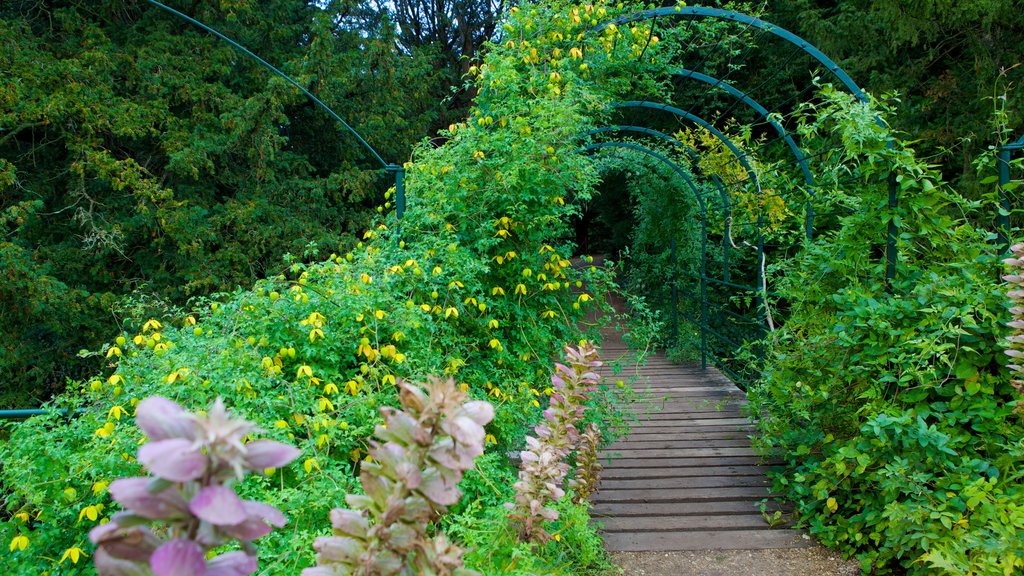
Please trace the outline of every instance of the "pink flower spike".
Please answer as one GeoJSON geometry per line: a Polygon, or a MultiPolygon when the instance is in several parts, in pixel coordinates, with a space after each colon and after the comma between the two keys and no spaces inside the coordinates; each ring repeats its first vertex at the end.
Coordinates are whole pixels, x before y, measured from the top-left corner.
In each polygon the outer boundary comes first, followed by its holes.
{"type": "Polygon", "coordinates": [[[242,522],[229,526],[222,526],[221,529],[225,534],[243,541],[252,541],[260,538],[272,532],[273,527],[283,527],[287,522],[286,517],[275,507],[257,501],[244,501],[243,506],[247,516],[242,522]]]}
{"type": "Polygon", "coordinates": [[[245,459],[247,468],[259,471],[268,468],[279,468],[288,464],[300,456],[302,451],[294,447],[280,442],[269,440],[256,440],[245,445],[246,453],[245,459]]]}
{"type": "Polygon", "coordinates": [[[152,478],[145,477],[122,478],[113,482],[109,488],[112,498],[133,513],[146,518],[163,520],[183,516],[188,513],[188,505],[177,490],[168,488],[155,493],[150,489],[154,482],[152,478]]]}
{"type": "Polygon", "coordinates": [[[189,503],[189,508],[194,515],[203,520],[217,526],[232,526],[244,522],[248,516],[242,501],[232,489],[222,486],[215,485],[202,488],[189,503]]]}
{"type": "Polygon", "coordinates": [[[159,396],[153,396],[142,400],[138,405],[136,411],[136,424],[153,442],[175,438],[181,438],[191,440],[195,439],[195,423],[189,416],[177,403],[159,396]]]}
{"type": "Polygon", "coordinates": [[[149,568],[148,564],[118,558],[113,556],[102,547],[97,549],[93,556],[94,565],[99,576],[149,576],[152,574],[149,568]]]}
{"type": "Polygon", "coordinates": [[[203,551],[197,543],[184,539],[173,539],[158,547],[149,560],[154,576],[206,576],[207,568],[203,551]]]}
{"type": "Polygon", "coordinates": [[[208,459],[190,440],[182,439],[169,439],[150,443],[140,447],[137,459],[157,477],[176,482],[185,482],[197,479],[205,473],[208,463],[208,459]]]}
{"type": "Polygon", "coordinates": [[[258,565],[257,558],[240,551],[235,551],[222,554],[208,561],[206,576],[248,576],[253,573],[258,569],[258,565]]]}

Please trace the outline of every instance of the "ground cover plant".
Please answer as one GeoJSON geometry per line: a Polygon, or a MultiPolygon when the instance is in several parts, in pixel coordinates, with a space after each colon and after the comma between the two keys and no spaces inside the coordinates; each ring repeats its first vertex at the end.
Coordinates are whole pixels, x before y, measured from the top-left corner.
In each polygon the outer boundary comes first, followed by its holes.
{"type": "Polygon", "coordinates": [[[1015,409],[1021,397],[1011,384],[1002,342],[1010,319],[994,233],[986,230],[990,204],[969,202],[948,186],[878,119],[887,117],[884,104],[857,104],[848,97],[826,89],[826,103],[809,117],[804,135],[839,141],[834,172],[822,182],[855,181],[853,185],[822,187],[827,205],[853,208],[834,231],[826,233],[774,269],[780,297],[791,302],[791,313],[781,327],[762,341],[768,353],[761,366],[762,377],[749,392],[753,414],[761,414],[759,446],[764,454],[785,459],[788,465],[775,478],[775,487],[796,504],[796,516],[821,542],[857,556],[870,574],[1012,574],[1024,567],[1024,493],[1021,489],[1022,425],[1015,409]],[[886,235],[887,218],[879,218],[879,209],[886,204],[890,180],[899,187],[901,202],[893,217],[899,231],[900,258],[894,281],[885,281],[885,260],[869,256],[886,235]]]}
{"type": "MultiPolygon", "coordinates": [[[[260,568],[266,574],[293,574],[314,564],[312,541],[328,532],[330,510],[367,487],[357,481],[362,471],[385,463],[371,455],[370,435],[380,422],[379,408],[398,405],[400,379],[451,378],[465,395],[494,404],[494,418],[485,429],[486,451],[460,484],[465,496],[439,523],[447,535],[467,549],[466,566],[484,573],[592,573],[609,567],[585,508],[569,495],[553,504],[559,519],[544,526],[551,538],[542,545],[521,542],[505,520],[517,471],[506,453],[523,449],[526,432],[538,422],[552,393],[550,363],[564,345],[581,340],[580,319],[603,301],[609,278],[604,269],[570,263],[569,223],[578,201],[587,199],[598,176],[589,159],[573,153],[578,133],[605,112],[602,102],[633,84],[636,66],[628,60],[652,34],[642,27],[585,33],[612,12],[607,6],[555,4],[514,10],[504,25],[508,40],[492,48],[486,62],[470,71],[478,96],[470,118],[444,131],[444,146],[422,145],[407,168],[408,212],[400,224],[388,210],[351,249],[312,263],[292,260],[285,273],[257,282],[254,287],[197,301],[180,315],[127,321],[124,331],[96,352],[106,361],[102,373],[73,385],[49,405],[73,413],[68,419],[55,412],[8,428],[9,439],[0,448],[5,516],[0,528],[6,560],[20,573],[92,573],[87,533],[114,513],[110,490],[115,479],[140,475],[135,453],[141,437],[131,423],[143,399],[159,394],[192,411],[209,405],[218,397],[255,423],[268,439],[294,445],[302,453],[294,463],[250,476],[235,486],[239,497],[279,508],[289,519],[288,526],[260,539],[260,568]]],[[[608,406],[595,406],[595,414],[608,415],[608,406]]]]}

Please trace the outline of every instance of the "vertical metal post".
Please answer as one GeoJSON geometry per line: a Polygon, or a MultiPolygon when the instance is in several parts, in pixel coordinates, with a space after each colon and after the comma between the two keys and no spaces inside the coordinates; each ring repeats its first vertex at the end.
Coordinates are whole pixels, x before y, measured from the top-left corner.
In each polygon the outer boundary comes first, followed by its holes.
{"type": "Polygon", "coordinates": [[[808,200],[805,206],[805,237],[807,241],[813,240],[813,227],[814,215],[815,215],[812,203],[808,200]]]}
{"type": "Polygon", "coordinates": [[[701,249],[700,272],[700,318],[699,327],[700,331],[701,365],[702,370],[707,368],[707,358],[708,354],[707,343],[708,322],[707,315],[708,311],[707,300],[707,223],[706,211],[703,211],[701,218],[701,249]]]}
{"type": "Polygon", "coordinates": [[[1007,196],[1005,188],[1010,183],[1010,172],[1009,168],[1010,160],[1010,150],[1006,148],[1001,148],[998,153],[998,198],[999,204],[998,208],[999,212],[998,217],[998,238],[1000,255],[1008,252],[1010,244],[1010,235],[1011,229],[1009,200],[1007,196]]]}
{"type": "Polygon", "coordinates": [[[395,181],[395,196],[396,216],[399,221],[403,218],[406,206],[406,200],[404,182],[405,169],[397,164],[388,164],[384,170],[394,173],[395,181]]]}
{"type": "Polygon", "coordinates": [[[730,280],[730,270],[729,255],[731,232],[731,215],[726,215],[724,223],[723,248],[723,270],[722,275],[724,281],[729,282],[730,280]]]}
{"type": "Polygon", "coordinates": [[[895,173],[890,173],[888,179],[888,197],[889,219],[887,232],[886,251],[886,260],[885,283],[887,290],[891,288],[891,285],[896,276],[897,252],[897,240],[898,230],[895,222],[897,203],[897,182],[895,173]]]}
{"type": "Polygon", "coordinates": [[[679,337],[678,306],[679,306],[678,289],[677,241],[673,234],[671,242],[671,265],[672,269],[671,290],[672,312],[672,326],[674,342],[678,343],[679,337]]]}

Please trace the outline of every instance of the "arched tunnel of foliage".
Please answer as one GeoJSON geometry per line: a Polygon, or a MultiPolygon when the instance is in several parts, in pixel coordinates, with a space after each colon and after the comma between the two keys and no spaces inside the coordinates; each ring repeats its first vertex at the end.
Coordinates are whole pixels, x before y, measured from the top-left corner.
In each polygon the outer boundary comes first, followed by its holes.
{"type": "MultiPolygon", "coordinates": [[[[408,213],[401,223],[383,209],[358,244],[318,261],[291,261],[285,272],[160,318],[134,317],[98,354],[105,364],[50,403],[76,414],[69,419],[55,412],[9,428],[0,477],[7,514],[0,527],[20,574],[90,572],[67,552],[85,550],[87,529],[110,513],[109,482],[139,469],[132,455],[140,437],[126,418],[140,398],[160,392],[190,407],[206,406],[216,395],[304,453],[297,464],[244,482],[244,495],[275,504],[292,523],[260,544],[264,573],[290,574],[312,562],[311,540],[327,531],[326,512],[352,490],[380,406],[395,404],[395,379],[450,374],[473,396],[496,404],[487,452],[462,483],[467,497],[444,521],[446,532],[472,548],[467,564],[485,573],[599,573],[609,567],[584,505],[559,502],[558,540],[534,547],[518,543],[503,522],[515,472],[505,454],[518,449],[543,408],[549,361],[561,345],[584,336],[582,320],[612,286],[606,270],[570,264],[577,245],[623,254],[625,282],[666,318],[679,313],[679,353],[707,338],[711,355],[745,380],[764,455],[786,462],[775,487],[795,505],[794,518],[824,543],[858,557],[871,573],[1011,573],[1024,565],[1024,492],[1021,488],[1022,428],[1000,341],[1008,320],[990,206],[958,194],[889,127],[891,103],[861,100],[818,80],[775,106],[785,127],[812,156],[813,187],[805,181],[766,121],[741,115],[725,96],[715,96],[701,112],[742,151],[745,164],[712,133],[652,108],[612,106],[627,100],[695,106],[693,86],[680,84],[679,65],[730,66],[766,39],[718,19],[674,26],[646,19],[594,28],[636,7],[551,2],[511,10],[484,62],[468,70],[477,97],[467,119],[442,130],[443,143],[422,143],[407,166],[408,213]],[[617,122],[656,128],[675,142],[625,138],[675,161],[679,172],[633,148],[580,151],[581,146],[611,142],[594,131],[617,122]],[[887,279],[886,240],[891,223],[899,240],[895,276],[887,279]],[[722,49],[709,55],[694,54],[694,46],[722,49]],[[898,206],[889,205],[892,185],[900,193],[898,206]],[[813,236],[807,236],[807,216],[814,212],[813,236]],[[679,304],[665,291],[675,283],[679,304]]],[[[254,169],[292,160],[307,167],[314,162],[280,145],[272,120],[250,129],[267,137],[266,155],[246,156],[254,169]]],[[[269,93],[241,99],[272,118],[301,100],[274,84],[269,93]]],[[[29,203],[6,211],[4,225],[25,227],[38,209],[29,203]]],[[[608,393],[593,405],[592,420],[621,419],[608,393]]],[[[38,277],[20,246],[10,244],[3,254],[38,277]]],[[[71,170],[77,156],[55,143],[52,157],[71,170]]],[[[244,177],[221,184],[189,180],[219,190],[247,189],[244,177]]],[[[155,198],[139,218],[174,212],[155,198]]],[[[231,54],[216,52],[222,82],[233,63],[231,54]]],[[[56,293],[64,289],[48,280],[24,286],[56,293]]],[[[71,152],[103,155],[90,139],[71,152]]],[[[42,299],[44,316],[70,304],[42,299]]],[[[145,138],[147,133],[112,130],[111,138],[145,138]]],[[[133,194],[152,179],[136,170],[133,194]]],[[[212,155],[196,169],[218,172],[212,155]]],[[[115,156],[107,168],[127,169],[115,156]]]]}

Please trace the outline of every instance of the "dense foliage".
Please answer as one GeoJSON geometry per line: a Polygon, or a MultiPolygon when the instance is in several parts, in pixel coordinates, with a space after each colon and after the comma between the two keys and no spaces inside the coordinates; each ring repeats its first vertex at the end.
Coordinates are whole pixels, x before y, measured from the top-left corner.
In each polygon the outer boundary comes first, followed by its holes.
{"type": "Polygon", "coordinates": [[[963,194],[974,199],[982,190],[971,164],[988,148],[1001,142],[993,127],[993,109],[1003,109],[1009,113],[1009,126],[1019,128],[1024,120],[1024,94],[1019,90],[1024,73],[1021,65],[1024,48],[1019,40],[1024,30],[1019,4],[1013,0],[975,0],[968,2],[889,0],[850,0],[839,2],[820,0],[788,0],[767,2],[764,18],[792,30],[822,50],[847,71],[863,87],[875,94],[897,93],[902,103],[891,119],[895,126],[919,140],[922,157],[934,158],[945,178],[958,184],[963,194]]]}
{"type": "MultiPolygon", "coordinates": [[[[522,544],[504,520],[516,470],[505,454],[522,448],[526,431],[539,419],[551,390],[549,359],[581,336],[578,320],[603,299],[608,277],[602,269],[570,263],[569,217],[577,210],[571,199],[587,199],[598,176],[589,159],[572,153],[577,132],[596,121],[609,95],[630,85],[636,65],[621,55],[632,53],[647,30],[626,28],[596,36],[580,33],[607,12],[603,6],[535,6],[512,14],[504,29],[518,39],[493,48],[485,64],[472,71],[479,95],[470,121],[450,126],[443,147],[422,146],[408,166],[409,210],[400,225],[387,213],[353,249],[312,264],[293,262],[285,272],[213,300],[198,300],[184,314],[132,322],[99,352],[108,363],[97,377],[75,385],[51,404],[76,412],[71,419],[53,413],[10,428],[10,439],[0,450],[6,517],[0,529],[18,573],[88,573],[85,533],[110,513],[108,482],[138,473],[134,454],[139,437],[129,420],[137,400],[159,393],[193,409],[221,396],[275,438],[292,443],[303,452],[297,463],[238,483],[240,497],[267,502],[289,516],[289,527],[261,539],[260,560],[265,574],[292,573],[313,563],[312,541],[329,527],[328,511],[359,490],[358,477],[381,406],[397,404],[396,379],[450,375],[471,398],[491,400],[496,414],[486,431],[487,450],[461,484],[466,497],[443,521],[445,533],[470,549],[466,566],[484,573],[589,573],[608,567],[585,507],[566,497],[554,505],[559,519],[545,527],[553,539],[541,546],[522,544]]],[[[608,416],[606,404],[589,413],[594,420],[608,416]]]]}
{"type": "MultiPolygon", "coordinates": [[[[580,134],[606,120],[608,103],[632,93],[653,99],[673,92],[666,81],[672,60],[689,50],[690,27],[658,29],[646,22],[592,29],[623,7],[551,3],[513,8],[498,29],[487,14],[476,24],[499,39],[480,64],[461,60],[481,39],[451,16],[471,4],[401,2],[376,9],[430,27],[394,31],[389,21],[332,1],[317,6],[279,1],[194,6],[195,14],[226,29],[313,87],[368,133],[390,133],[380,150],[391,160],[440,116],[429,96],[408,92],[436,57],[467,73],[473,109],[413,152],[408,172],[409,211],[400,223],[388,212],[391,190],[372,219],[377,184],[360,149],[332,143],[334,128],[295,93],[212,40],[133,3],[9,3],[0,14],[0,65],[6,68],[0,166],[3,282],[0,286],[0,378],[18,373],[39,398],[77,370],[66,356],[106,330],[104,317],[128,290],[139,288],[180,306],[153,306],[137,298],[114,340],[85,354],[103,365],[49,404],[63,410],[9,428],[0,477],[5,508],[0,534],[19,573],[89,573],[87,532],[109,519],[115,478],[140,474],[139,435],[128,421],[142,398],[162,394],[193,410],[222,396],[273,437],[301,449],[299,462],[238,483],[239,497],[277,507],[293,521],[261,541],[261,564],[267,574],[291,574],[314,565],[312,542],[328,531],[330,510],[347,500],[384,514],[377,471],[394,481],[400,470],[369,437],[381,422],[380,408],[399,404],[401,378],[449,377],[469,399],[494,403],[494,418],[470,419],[482,429],[485,452],[471,469],[463,458],[447,472],[464,476],[458,490],[447,484],[421,520],[465,497],[438,521],[444,539],[416,531],[416,546],[437,545],[441,565],[465,551],[466,567],[486,574],[597,573],[609,567],[584,503],[563,492],[565,446],[548,447],[526,435],[573,415],[571,444],[588,441],[576,464],[593,462],[596,420],[615,420],[608,390],[595,390],[584,422],[552,383],[548,360],[585,335],[582,321],[610,288],[608,272],[573,259],[570,231],[602,181],[628,193],[597,216],[626,256],[629,286],[650,296],[658,311],[635,310],[639,319],[682,313],[676,346],[696,345],[696,328],[718,313],[765,324],[765,336],[745,350],[758,377],[749,390],[763,454],[785,463],[774,484],[795,506],[795,518],[822,542],[858,556],[871,573],[1010,574],[1024,567],[1024,432],[1003,341],[1010,320],[993,232],[990,190],[956,191],[888,127],[898,110],[884,103],[863,104],[824,85],[811,104],[792,103],[786,122],[815,157],[814,194],[785,178],[772,152],[746,154],[757,181],[708,132],[685,129],[658,152],[691,164],[678,172],[632,151],[579,155],[580,134]],[[740,295],[720,287],[700,306],[700,242],[709,241],[708,277],[724,276],[727,253],[737,282],[758,284],[740,295]],[[896,278],[886,280],[886,236],[889,223],[898,229],[896,278]],[[804,239],[803,218],[809,203],[820,216],[813,239],[804,239]],[[518,470],[506,455],[527,449],[518,496],[512,492],[518,470]],[[216,298],[185,298],[269,276],[216,298]],[[306,252],[275,271],[280,254],[306,252]],[[443,42],[421,60],[412,48],[443,42]],[[900,193],[898,208],[888,211],[890,185],[900,193]],[[510,526],[504,502],[520,507],[510,526]],[[767,260],[752,256],[765,243],[767,260]]],[[[336,539],[320,540],[321,563],[349,564],[370,515],[334,512],[336,539]]],[[[1018,24],[997,24],[1005,3],[991,2],[992,15],[971,7],[917,6],[946,25],[1003,34],[1018,24]]],[[[948,115],[932,115],[940,84],[923,94],[910,90],[911,107],[933,132],[948,115]]],[[[925,47],[916,62],[937,55],[933,30],[897,27],[896,42],[925,47]]],[[[725,122],[732,139],[760,151],[763,131],[725,122]]],[[[902,5],[853,2],[838,11],[864,9],[893,23],[902,5]]],[[[959,48],[991,73],[985,38],[959,48]]],[[[971,71],[958,63],[945,82],[965,87],[971,71]]],[[[696,38],[713,38],[727,22],[694,27],[696,38]]],[[[1000,84],[979,73],[965,93],[1000,84]]],[[[716,326],[719,343],[751,337],[716,326]]],[[[403,441],[393,419],[378,437],[403,441]]],[[[1013,114],[1000,108],[996,139],[1013,114]]],[[[590,470],[576,470],[577,487],[591,480],[590,470]]],[[[480,452],[473,426],[467,452],[480,452]]],[[[976,116],[951,124],[979,127],[976,116]]],[[[1008,352],[1019,357],[1019,334],[1008,352]]]]}
{"type": "Polygon", "coordinates": [[[880,110],[831,92],[828,102],[805,127],[807,137],[840,138],[843,144],[831,182],[855,173],[857,185],[822,189],[831,203],[858,206],[833,231],[822,234],[796,257],[779,264],[774,272],[781,296],[792,303],[785,325],[767,337],[762,379],[750,390],[753,413],[760,414],[761,450],[788,463],[775,478],[776,487],[796,504],[796,514],[823,543],[857,554],[865,568],[878,575],[906,570],[912,573],[1011,574],[1023,567],[1024,493],[1021,489],[1022,425],[1012,409],[1019,399],[1010,383],[1001,341],[1009,315],[992,234],[978,225],[986,214],[982,205],[964,200],[873,118],[880,110]],[[894,216],[901,236],[896,280],[886,283],[883,260],[868,257],[872,245],[885,235],[886,218],[879,218],[878,206],[885,206],[890,176],[895,178],[903,199],[894,216]]]}
{"type": "MultiPolygon", "coordinates": [[[[61,2],[17,1],[0,5],[0,304],[0,377],[5,383],[0,406],[34,406],[62,388],[67,377],[82,377],[98,365],[75,357],[80,349],[95,347],[134,304],[120,302],[133,291],[152,310],[160,310],[159,301],[181,305],[190,297],[231,289],[280,270],[282,255],[337,251],[370,224],[374,206],[387,184],[379,165],[357,141],[295,89],[215,37],[143,2],[66,0],[61,2]]],[[[400,163],[439,115],[441,106],[429,84],[435,75],[430,54],[398,51],[392,41],[394,29],[384,20],[362,22],[358,30],[337,25],[357,9],[337,1],[323,4],[279,0],[271,2],[193,2],[176,6],[231,36],[308,87],[366,135],[386,160],[400,163]]]]}

